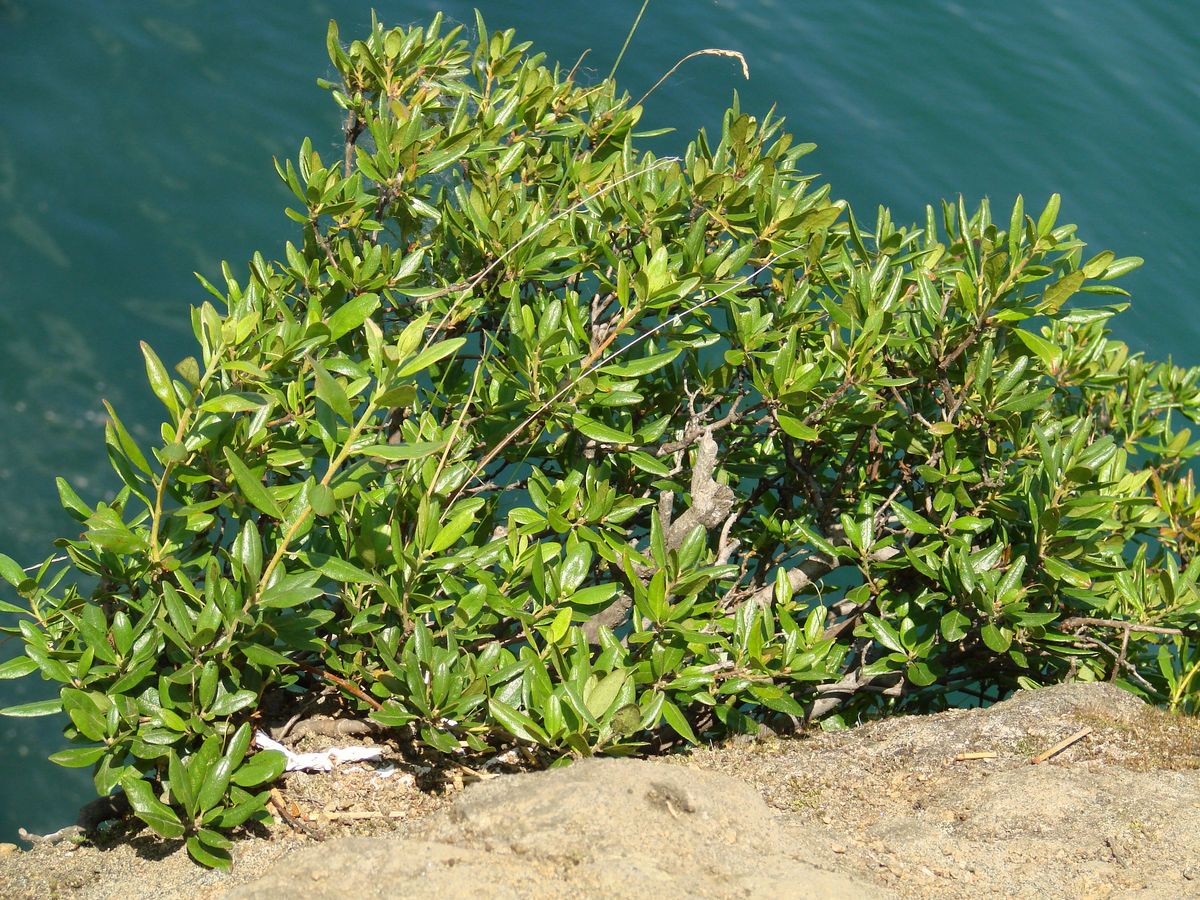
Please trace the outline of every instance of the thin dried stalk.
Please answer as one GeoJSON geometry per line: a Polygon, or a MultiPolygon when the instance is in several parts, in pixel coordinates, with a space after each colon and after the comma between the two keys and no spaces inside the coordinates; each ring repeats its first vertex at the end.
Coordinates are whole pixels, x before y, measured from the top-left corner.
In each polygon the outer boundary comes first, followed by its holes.
{"type": "Polygon", "coordinates": [[[750,79],[748,65],[742,53],[730,50],[718,48],[708,48],[692,52],[681,59],[670,69],[644,94],[637,100],[634,106],[640,105],[659,87],[685,63],[698,56],[715,56],[735,58],[740,62],[743,75],[746,80],[750,79]]]}

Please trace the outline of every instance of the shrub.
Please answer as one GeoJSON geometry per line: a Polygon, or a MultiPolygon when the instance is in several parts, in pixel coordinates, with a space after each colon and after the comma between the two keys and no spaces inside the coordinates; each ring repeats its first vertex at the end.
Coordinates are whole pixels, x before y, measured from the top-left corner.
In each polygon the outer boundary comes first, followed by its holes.
{"type": "Polygon", "coordinates": [[[291,709],[332,685],[344,707],[437,754],[489,753],[516,742],[544,760],[650,751],[758,727],[940,708],[1063,679],[1106,679],[1178,709],[1196,709],[1197,503],[1188,462],[1198,450],[1181,421],[1200,412],[1199,370],[1148,362],[1108,336],[1108,320],[1125,306],[1077,303],[1126,294],[1110,282],[1142,262],[1106,251],[1087,258],[1055,195],[1034,220],[1018,200],[1006,222],[994,223],[989,205],[944,204],[919,227],[897,227],[881,208],[870,231],[797,165],[812,145],[794,144],[778,118],[727,110],[716,142],[701,132],[678,160],[636,150],[640,109],[609,80],[585,86],[481,22],[474,49],[435,22],[425,29],[374,29],[345,48],[332,24],[327,45],[340,82],[325,84],[345,113],[344,154],[326,161],[308,143],[277,171],[292,191],[300,239],[273,262],[256,253],[241,281],[229,267],[191,319],[200,352],[170,370],[143,344],[149,386],[167,410],[159,444],[147,456],[110,408],[105,447],[124,488],[93,507],[60,480],[61,501],[83,527],[30,576],[1,556],[0,572],[16,589],[25,655],[0,666],[5,678],[37,672],[62,685],[58,699],[4,710],[9,715],[69,714],[61,765],[93,767],[98,792],[124,791],[138,817],[212,866],[228,862],[226,830],[265,812],[265,785],[281,772],[278,753],[247,754],[266,701],[291,709]]]}

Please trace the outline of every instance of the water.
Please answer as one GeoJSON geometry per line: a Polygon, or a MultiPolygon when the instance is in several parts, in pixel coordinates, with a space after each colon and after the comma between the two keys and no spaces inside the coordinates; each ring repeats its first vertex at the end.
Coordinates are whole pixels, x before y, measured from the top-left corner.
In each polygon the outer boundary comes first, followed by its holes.
{"type": "MultiPolygon", "coordinates": [[[[320,148],[338,146],[338,111],[313,81],[328,72],[323,35],[335,8],[346,39],[362,33],[373,5],[386,23],[423,23],[439,6],[454,21],[473,23],[470,2],[281,3],[0,0],[0,551],[31,564],[75,524],[58,510],[53,478],[60,474],[93,499],[114,484],[103,453],[100,397],[109,399],[144,441],[155,432],[159,411],[145,384],[137,339],[147,339],[167,361],[193,352],[185,310],[202,297],[191,272],[214,275],[222,258],[239,266],[256,248],[274,254],[295,231],[281,211],[289,196],[272,171],[271,156],[293,155],[305,134],[320,148]]],[[[678,127],[657,149],[673,153],[698,126],[714,127],[735,88],[750,112],[777,105],[798,137],[821,145],[808,161],[871,222],[876,204],[889,204],[901,221],[921,217],[924,203],[961,192],[1006,208],[1020,191],[1032,210],[1053,190],[1064,195],[1063,214],[1093,246],[1146,257],[1148,265],[1124,281],[1137,301],[1118,332],[1136,348],[1186,364],[1200,364],[1192,290],[1183,277],[1188,250],[1200,237],[1200,193],[1193,188],[1200,139],[1200,32],[1192,26],[1191,3],[1047,0],[1000,4],[916,0],[903,4],[864,0],[653,0],[618,75],[636,97],[685,53],[708,46],[740,50],[748,60],[752,79],[745,83],[734,60],[706,57],[691,61],[651,97],[643,124],[678,127]]],[[[64,825],[91,792],[89,773],[53,767],[43,758],[61,746],[60,721],[0,719],[0,841],[13,840],[18,825],[41,831],[64,825]]],[[[535,2],[531,0],[476,0],[492,28],[511,27],[568,68],[587,47],[591,77],[607,73],[641,0],[535,2]]],[[[46,697],[49,684],[29,679],[0,683],[0,706],[46,697]]],[[[0,644],[0,660],[19,650],[0,644]]]]}

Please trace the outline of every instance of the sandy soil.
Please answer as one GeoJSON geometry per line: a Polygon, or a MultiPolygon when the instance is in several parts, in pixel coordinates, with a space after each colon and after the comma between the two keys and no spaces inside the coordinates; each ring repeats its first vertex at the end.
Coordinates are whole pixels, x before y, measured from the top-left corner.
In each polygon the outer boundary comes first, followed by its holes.
{"type": "Polygon", "coordinates": [[[658,761],[592,760],[549,772],[499,775],[464,770],[431,791],[426,775],[389,750],[381,765],[397,767],[389,777],[364,764],[327,774],[291,774],[279,788],[284,801],[304,830],[281,824],[239,836],[232,872],[212,872],[192,864],[179,844],[121,825],[88,846],[0,850],[0,898],[382,897],[963,897],[1200,897],[1200,721],[1167,716],[1111,686],[1076,684],[1018,695],[989,709],[879,721],[845,732],[732,744],[658,761]],[[1029,760],[1086,728],[1088,734],[1038,766],[1029,760]]]}

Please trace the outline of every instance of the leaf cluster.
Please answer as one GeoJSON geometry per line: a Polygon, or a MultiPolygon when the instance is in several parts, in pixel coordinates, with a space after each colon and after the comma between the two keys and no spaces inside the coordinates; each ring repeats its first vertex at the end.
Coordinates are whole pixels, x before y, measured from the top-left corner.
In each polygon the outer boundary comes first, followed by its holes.
{"type": "Polygon", "coordinates": [[[638,151],[640,109],[610,79],[586,86],[480,20],[473,46],[437,20],[425,28],[373,30],[347,46],[330,26],[331,96],[345,113],[344,152],[327,160],[306,139],[296,159],[277,164],[300,236],[275,261],[256,254],[240,277],[229,266],[190,317],[199,351],[170,369],[143,344],[148,383],[165,410],[158,441],[143,449],[111,408],[104,443],[122,490],[92,506],[60,479],[61,500],[82,529],[31,575],[1,556],[0,575],[16,589],[24,655],[0,666],[0,678],[37,673],[62,685],[58,699],[4,710],[6,715],[68,714],[61,765],[93,767],[98,792],[124,791],[139,818],[210,866],[228,864],[229,828],[266,815],[266,785],[283,770],[279,753],[250,753],[251,732],[282,697],[290,709],[324,694],[431,754],[493,753],[515,743],[542,760],[655,751],[726,734],[977,702],[1064,678],[1106,679],[1180,710],[1200,706],[1196,537],[1200,514],[1189,463],[1200,448],[1185,425],[1200,413],[1200,371],[1145,360],[1108,334],[1126,293],[1112,283],[1142,261],[1085,252],[1054,196],[1035,219],[1018,203],[997,223],[988,204],[941,203],[920,225],[899,228],[883,208],[868,229],[799,163],[812,146],[794,143],[773,113],[756,119],[734,101],[714,139],[701,131],[679,159],[638,151]]]}

